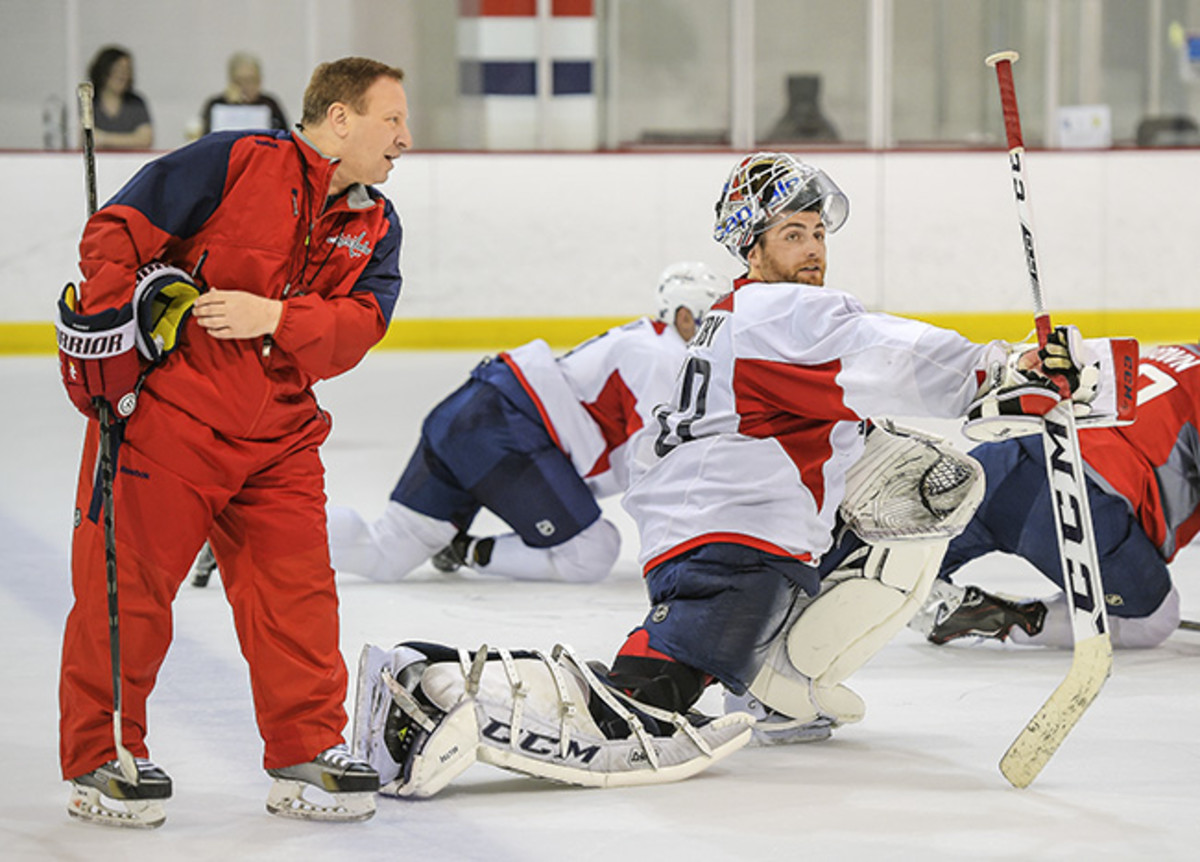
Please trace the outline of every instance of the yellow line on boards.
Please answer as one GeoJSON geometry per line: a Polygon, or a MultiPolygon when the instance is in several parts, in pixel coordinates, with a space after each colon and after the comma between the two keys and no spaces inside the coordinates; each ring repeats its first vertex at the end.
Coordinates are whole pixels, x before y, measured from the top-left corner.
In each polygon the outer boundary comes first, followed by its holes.
{"type": "MultiPolygon", "coordinates": [[[[394,319],[377,349],[498,351],[541,337],[554,348],[567,348],[633,318],[625,317],[592,317],[584,318],[500,318],[394,319]]],[[[1193,343],[1200,341],[1200,309],[1175,309],[1167,310],[1144,310],[1062,311],[1052,314],[1053,321],[1077,325],[1086,337],[1136,337],[1142,344],[1193,343]]],[[[972,341],[982,342],[997,339],[1020,342],[1032,333],[1032,314],[1027,312],[934,313],[906,313],[902,316],[919,319],[935,325],[956,330],[972,341]]],[[[44,322],[0,322],[0,355],[52,354],[57,349],[53,324],[44,322]]]]}

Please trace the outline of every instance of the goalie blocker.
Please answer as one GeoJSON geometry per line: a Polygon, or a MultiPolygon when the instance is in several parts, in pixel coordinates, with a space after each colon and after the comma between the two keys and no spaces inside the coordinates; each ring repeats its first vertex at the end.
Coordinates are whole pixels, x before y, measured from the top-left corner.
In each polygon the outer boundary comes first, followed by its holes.
{"type": "Polygon", "coordinates": [[[696,774],[749,742],[751,717],[740,712],[714,718],[669,712],[644,705],[606,684],[566,646],[558,646],[550,653],[480,649],[473,653],[436,644],[407,641],[390,650],[365,645],[359,662],[352,750],[379,772],[382,794],[421,798],[433,796],[476,761],[510,771],[580,786],[608,787],[671,782],[696,774]]]}
{"type": "MultiPolygon", "coordinates": [[[[1129,424],[1135,419],[1139,348],[1135,338],[1103,338],[1081,339],[1075,327],[1058,327],[1055,331],[1062,343],[1054,346],[1062,353],[1048,354],[1043,361],[1045,372],[1050,373],[1061,366],[1076,369],[1071,376],[1075,420],[1077,428],[1106,427],[1129,424]]],[[[1055,407],[1063,397],[1052,380],[1043,376],[1040,369],[1021,368],[1033,353],[1046,353],[1035,345],[1018,345],[1011,348],[1009,362],[1002,368],[996,368],[969,409],[962,433],[970,439],[981,442],[992,442],[1019,436],[1041,433],[1043,416],[1055,407]]]]}

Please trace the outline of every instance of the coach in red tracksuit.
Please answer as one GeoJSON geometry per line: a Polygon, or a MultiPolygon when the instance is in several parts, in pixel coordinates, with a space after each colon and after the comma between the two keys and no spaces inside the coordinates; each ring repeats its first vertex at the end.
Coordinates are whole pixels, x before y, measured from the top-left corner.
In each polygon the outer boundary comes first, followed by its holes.
{"type": "MultiPolygon", "coordinates": [[[[305,95],[303,120],[297,132],[217,133],[149,163],[87,223],[81,244],[81,306],[88,312],[130,304],[137,268],[155,259],[174,264],[206,286],[179,332],[179,346],[147,377],[134,411],[125,421],[114,488],[123,680],[123,741],[136,757],[147,757],[145,704],[172,639],[172,601],[205,537],[211,537],[251,680],[266,769],[303,763],[342,741],[347,674],[339,649],[337,594],[327,551],[322,464],[317,449],[330,431],[330,418],[317,404],[312,385],[352,368],[384,334],[399,294],[401,226],[389,200],[367,184],[384,182],[395,159],[411,145],[401,71],[371,60],[349,58],[318,67],[305,95]]],[[[62,774],[71,780],[114,758],[103,526],[96,482],[98,426],[88,425],[78,489],[72,556],[74,603],[65,628],[60,689],[62,774]]]]}

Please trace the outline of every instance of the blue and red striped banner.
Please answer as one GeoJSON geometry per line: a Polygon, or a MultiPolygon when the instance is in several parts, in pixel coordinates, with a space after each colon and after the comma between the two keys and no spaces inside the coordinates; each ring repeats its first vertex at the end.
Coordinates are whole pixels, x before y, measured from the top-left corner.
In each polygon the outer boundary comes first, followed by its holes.
{"type": "MultiPolygon", "coordinates": [[[[535,96],[538,92],[538,66],[539,37],[538,0],[459,0],[459,23],[460,93],[472,96],[535,96]]],[[[594,93],[594,66],[596,47],[596,31],[593,0],[552,0],[547,44],[551,62],[550,91],[551,96],[590,95],[594,93]]]]}

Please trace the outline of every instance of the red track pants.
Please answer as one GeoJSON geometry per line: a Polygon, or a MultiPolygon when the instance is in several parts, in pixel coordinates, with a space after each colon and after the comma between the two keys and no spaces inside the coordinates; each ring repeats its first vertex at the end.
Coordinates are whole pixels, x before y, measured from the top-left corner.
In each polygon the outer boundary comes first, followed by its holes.
{"type": "MultiPolygon", "coordinates": [[[[323,467],[317,449],[330,430],[326,415],[317,414],[283,439],[252,441],[225,438],[171,406],[145,396],[127,427],[114,487],[123,698],[123,743],[136,756],[146,757],[146,702],[172,639],[172,602],[205,538],[211,538],[243,654],[248,664],[257,721],[265,745],[264,768],[279,768],[306,761],[343,739],[347,672],[339,649],[338,600],[327,548],[323,467]]],[[[60,685],[60,756],[64,779],[79,776],[115,757],[103,519],[96,505],[96,521],[89,519],[98,451],[99,425],[91,421],[87,430],[76,501],[77,511],[72,550],[73,606],[65,627],[60,685]]]]}

